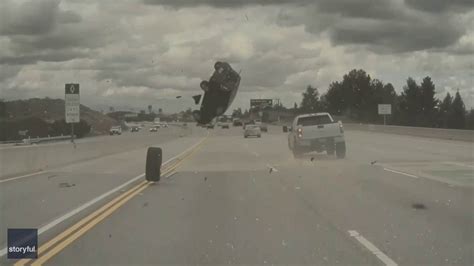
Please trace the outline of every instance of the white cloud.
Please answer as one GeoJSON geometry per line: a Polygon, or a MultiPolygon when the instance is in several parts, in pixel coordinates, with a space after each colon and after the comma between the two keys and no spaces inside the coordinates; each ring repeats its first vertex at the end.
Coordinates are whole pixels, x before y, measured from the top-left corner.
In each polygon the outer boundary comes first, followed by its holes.
{"type": "Polygon", "coordinates": [[[405,5],[398,0],[383,1],[364,10],[361,6],[366,0],[334,1],[324,0],[296,2],[279,0],[266,1],[264,5],[257,5],[258,1],[238,1],[226,2],[201,0],[197,6],[191,1],[156,1],[167,5],[147,5],[141,0],[112,1],[40,0],[29,3],[28,10],[20,12],[21,3],[11,0],[5,0],[0,7],[8,7],[10,15],[0,18],[0,94],[5,98],[45,97],[62,98],[63,83],[80,82],[83,103],[93,106],[114,105],[141,107],[154,103],[174,112],[194,105],[190,96],[200,93],[199,81],[209,78],[216,60],[228,60],[236,70],[242,70],[241,88],[233,107],[247,107],[250,97],[280,98],[284,104],[290,105],[301,100],[301,93],[309,83],[324,92],[331,81],[340,80],[344,74],[354,68],[364,68],[371,76],[393,84],[399,92],[409,76],[420,79],[428,75],[432,77],[441,96],[447,91],[460,90],[468,106],[473,106],[472,63],[474,59],[474,11],[463,5],[440,5],[444,8],[439,12],[428,10],[421,4],[405,5]],[[20,23],[25,16],[34,12],[35,16],[20,23]]]}

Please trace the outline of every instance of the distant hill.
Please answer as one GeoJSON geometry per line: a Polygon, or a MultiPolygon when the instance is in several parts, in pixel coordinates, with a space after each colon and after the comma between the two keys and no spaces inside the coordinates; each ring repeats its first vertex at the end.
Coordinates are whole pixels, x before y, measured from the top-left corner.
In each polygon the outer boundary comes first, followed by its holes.
{"type": "MultiPolygon", "coordinates": [[[[48,123],[52,123],[56,120],[60,120],[65,118],[64,99],[36,98],[26,100],[18,100],[1,102],[0,111],[0,121],[5,122],[13,122],[33,117],[41,119],[48,123]]],[[[92,127],[91,134],[103,134],[107,133],[111,126],[119,125],[118,121],[97,111],[91,109],[84,105],[80,105],[80,116],[81,120],[85,120],[92,127]]]]}

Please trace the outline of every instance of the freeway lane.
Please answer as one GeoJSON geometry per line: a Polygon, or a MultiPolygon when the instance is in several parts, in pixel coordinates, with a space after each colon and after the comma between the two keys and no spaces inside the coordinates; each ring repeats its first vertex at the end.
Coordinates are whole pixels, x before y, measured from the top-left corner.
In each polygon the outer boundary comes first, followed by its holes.
{"type": "Polygon", "coordinates": [[[474,227],[472,173],[472,147],[470,143],[433,140],[405,136],[347,131],[348,157],[342,161],[320,154],[307,156],[298,160],[293,159],[287,148],[286,136],[274,127],[260,139],[243,139],[241,129],[233,128],[229,130],[214,129],[204,146],[180,165],[175,174],[156,185],[148,187],[70,245],[65,246],[46,263],[54,265],[85,264],[251,264],[376,265],[473,265],[474,240],[472,232],[474,227]]]}
{"type": "MultiPolygon", "coordinates": [[[[143,173],[145,168],[146,145],[158,145],[167,150],[163,153],[164,161],[187,149],[205,135],[205,131],[193,128],[194,134],[190,136],[185,136],[177,129],[164,129],[158,133],[150,133],[146,132],[134,134],[128,136],[110,137],[108,144],[121,145],[123,140],[132,140],[135,145],[130,150],[123,149],[131,146],[125,143],[123,147],[110,147],[103,145],[97,145],[97,149],[103,149],[105,156],[95,157],[66,164],[62,166],[50,169],[46,172],[19,179],[0,183],[0,204],[1,208],[0,231],[0,250],[6,246],[6,238],[7,228],[47,228],[50,223],[59,219],[72,210],[80,206],[143,173]]],[[[103,202],[99,201],[86,210],[75,215],[68,220],[55,226],[43,235],[40,235],[40,241],[48,239],[62,230],[70,223],[77,220],[85,215],[87,211],[93,210],[103,202]]],[[[125,187],[110,196],[125,192],[125,187]]],[[[67,154],[58,153],[58,156],[67,156],[67,154]]]]}

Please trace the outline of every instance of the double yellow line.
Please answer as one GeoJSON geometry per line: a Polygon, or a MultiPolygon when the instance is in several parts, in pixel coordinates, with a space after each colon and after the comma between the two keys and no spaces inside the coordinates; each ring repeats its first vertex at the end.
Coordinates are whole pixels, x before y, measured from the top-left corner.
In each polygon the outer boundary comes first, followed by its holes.
{"type": "MultiPolygon", "coordinates": [[[[91,229],[114,212],[131,199],[151,185],[154,182],[149,182],[144,180],[124,193],[117,197],[64,231],[38,248],[38,259],[34,260],[31,265],[41,265],[53,257],[91,229]]],[[[164,169],[162,176],[164,176],[172,172],[180,166],[185,159],[193,155],[204,143],[207,138],[205,138],[198,144],[181,158],[176,159],[172,164],[164,169]]],[[[23,259],[18,261],[13,265],[17,266],[24,265],[30,262],[33,259],[23,259]]]]}

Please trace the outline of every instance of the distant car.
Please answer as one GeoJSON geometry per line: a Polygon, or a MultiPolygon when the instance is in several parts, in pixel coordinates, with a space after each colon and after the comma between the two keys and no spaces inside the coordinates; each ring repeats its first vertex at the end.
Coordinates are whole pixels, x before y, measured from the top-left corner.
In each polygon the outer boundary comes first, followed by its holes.
{"type": "Polygon", "coordinates": [[[233,122],[233,126],[242,126],[242,121],[238,119],[235,119],[233,122]]]}
{"type": "Polygon", "coordinates": [[[158,127],[156,126],[152,126],[154,127],[150,127],[149,132],[157,132],[158,131],[158,127]]]}
{"type": "Polygon", "coordinates": [[[133,127],[132,126],[130,131],[133,132],[139,132],[140,128],[136,126],[133,127]]]}
{"type": "Polygon", "coordinates": [[[229,129],[229,124],[225,123],[221,125],[221,128],[224,129],[229,129]]]}
{"type": "Polygon", "coordinates": [[[207,128],[210,129],[214,129],[214,124],[207,124],[207,128]]]}
{"type": "Polygon", "coordinates": [[[115,126],[117,127],[113,127],[109,130],[109,134],[112,136],[113,135],[120,135],[122,134],[122,130],[120,126],[115,126]]]}
{"type": "Polygon", "coordinates": [[[261,120],[255,120],[255,125],[261,126],[260,127],[262,132],[268,132],[268,129],[266,124],[262,124],[261,120]]]}
{"type": "Polygon", "coordinates": [[[259,138],[261,137],[261,131],[260,126],[251,124],[249,124],[245,126],[244,133],[244,138],[250,137],[251,136],[255,136],[259,138]]]}

